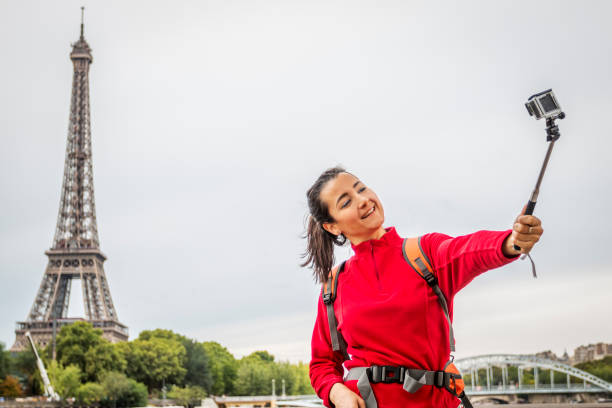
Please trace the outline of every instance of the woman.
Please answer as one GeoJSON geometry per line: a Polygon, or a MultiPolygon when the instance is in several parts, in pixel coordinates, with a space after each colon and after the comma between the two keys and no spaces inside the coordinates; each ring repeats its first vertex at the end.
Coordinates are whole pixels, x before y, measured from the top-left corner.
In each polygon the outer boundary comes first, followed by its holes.
{"type": "MultiPolygon", "coordinates": [[[[442,387],[431,385],[406,386],[409,368],[431,372],[444,370],[449,362],[452,334],[439,299],[425,280],[415,272],[404,257],[404,240],[397,235],[394,228],[383,228],[384,209],[377,195],[355,176],[338,167],[324,171],[307,193],[310,215],[307,233],[306,265],[311,265],[316,281],[326,282],[333,265],[333,246],[349,241],[355,253],[344,265],[343,271],[338,277],[332,312],[337,322],[337,330],[344,339],[350,359],[346,360],[342,352],[333,350],[326,306],[320,296],[312,340],[311,383],[326,406],[340,408],[362,408],[376,406],[381,408],[402,407],[457,407],[459,401],[456,396],[442,387]],[[387,365],[388,373],[402,373],[401,381],[375,381],[371,371],[387,365]],[[373,391],[373,396],[364,395],[364,383],[367,390],[373,391]],[[362,369],[360,379],[351,374],[362,369]],[[364,375],[364,367],[369,367],[369,375],[364,375]]],[[[480,273],[512,262],[521,253],[528,253],[543,233],[540,220],[533,216],[519,215],[510,231],[482,231],[454,238],[438,233],[426,234],[419,239],[420,249],[430,264],[447,305],[448,316],[452,321],[454,295],[480,273]]]]}

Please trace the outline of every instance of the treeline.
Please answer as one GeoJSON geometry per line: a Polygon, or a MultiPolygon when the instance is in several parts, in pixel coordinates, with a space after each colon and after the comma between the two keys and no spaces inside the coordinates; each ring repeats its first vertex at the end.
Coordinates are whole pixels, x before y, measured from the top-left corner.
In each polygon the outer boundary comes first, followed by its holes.
{"type": "MultiPolygon", "coordinates": [[[[167,396],[186,406],[192,405],[208,395],[270,395],[272,391],[272,379],[276,381],[276,392],[281,393],[281,385],[284,381],[286,395],[314,394],[308,375],[308,365],[275,361],[274,356],[265,351],[258,351],[237,360],[225,347],[215,342],[199,342],[168,330],[159,329],[143,331],[135,340],[113,344],[102,337],[102,331],[94,328],[88,322],[76,322],[62,328],[56,337],[56,360],[52,361],[52,350],[50,345],[38,353],[44,361],[52,384],[63,399],[71,399],[84,404],[99,404],[103,406],[145,406],[148,397],[161,398],[164,391],[168,391],[167,396]]],[[[0,342],[0,396],[11,397],[42,394],[43,387],[33,352],[8,353],[0,342]]]]}
{"type": "Polygon", "coordinates": [[[575,367],[581,369],[590,373],[612,384],[612,356],[607,356],[603,358],[603,359],[576,364],[575,367]]]}

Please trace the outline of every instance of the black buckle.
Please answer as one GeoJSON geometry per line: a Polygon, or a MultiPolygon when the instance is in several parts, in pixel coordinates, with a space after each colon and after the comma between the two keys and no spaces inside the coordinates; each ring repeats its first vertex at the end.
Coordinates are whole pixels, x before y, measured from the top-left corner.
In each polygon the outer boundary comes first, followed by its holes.
{"type": "Polygon", "coordinates": [[[436,276],[434,274],[430,273],[428,273],[428,274],[424,276],[424,278],[429,286],[433,286],[437,285],[438,281],[436,276]]]}
{"type": "Polygon", "coordinates": [[[446,388],[446,385],[450,378],[447,374],[450,374],[443,371],[435,371],[434,374],[434,383],[433,385],[439,388],[443,388],[442,387],[446,388]]]}
{"type": "Polygon", "coordinates": [[[332,297],[331,293],[323,293],[322,297],[324,304],[328,305],[332,303],[332,301],[331,297],[332,297]]]}
{"type": "Polygon", "coordinates": [[[402,383],[403,381],[406,369],[404,367],[390,366],[380,366],[374,365],[367,369],[368,376],[371,383],[402,383]]]}

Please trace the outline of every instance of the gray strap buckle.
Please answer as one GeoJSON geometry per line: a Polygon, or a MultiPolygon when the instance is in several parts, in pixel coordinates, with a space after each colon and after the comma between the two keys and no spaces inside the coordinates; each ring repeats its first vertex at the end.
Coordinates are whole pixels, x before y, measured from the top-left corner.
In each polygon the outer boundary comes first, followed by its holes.
{"type": "Polygon", "coordinates": [[[418,378],[414,378],[411,374],[409,369],[406,373],[403,384],[403,389],[410,393],[414,393],[418,391],[421,387],[427,383],[426,378],[426,374],[424,371],[418,378]]]}

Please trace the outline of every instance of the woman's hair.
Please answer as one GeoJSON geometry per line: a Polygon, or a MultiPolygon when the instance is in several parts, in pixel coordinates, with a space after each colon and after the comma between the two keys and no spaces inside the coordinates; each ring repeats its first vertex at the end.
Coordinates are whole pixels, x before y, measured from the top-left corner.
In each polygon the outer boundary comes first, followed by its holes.
{"type": "Polygon", "coordinates": [[[323,223],[331,223],[335,220],[331,217],[327,205],[321,200],[320,195],[321,191],[327,183],[341,173],[348,173],[343,167],[333,167],[324,171],[306,193],[307,197],[310,214],[308,218],[308,223],[307,230],[304,236],[307,240],[307,248],[303,256],[307,260],[300,266],[308,266],[312,268],[315,281],[320,282],[326,282],[330,271],[334,263],[334,244],[340,246],[346,243],[346,238],[341,234],[338,236],[332,234],[323,228],[323,223]]]}

